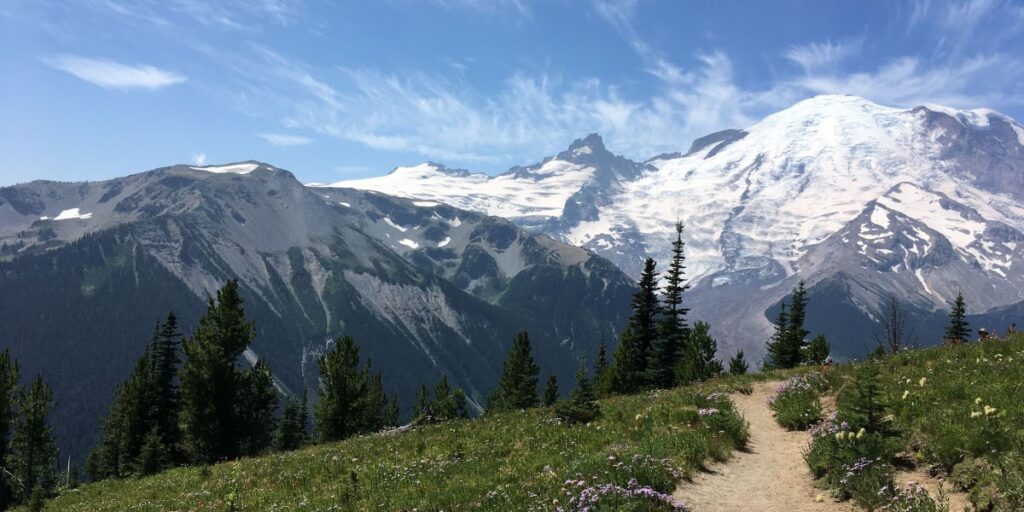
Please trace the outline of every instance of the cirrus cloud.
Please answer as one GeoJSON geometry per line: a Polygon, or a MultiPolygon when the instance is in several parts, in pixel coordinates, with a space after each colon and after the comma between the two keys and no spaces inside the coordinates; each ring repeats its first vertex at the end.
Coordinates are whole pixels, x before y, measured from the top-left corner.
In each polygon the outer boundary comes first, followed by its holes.
{"type": "Polygon", "coordinates": [[[262,133],[257,135],[268,142],[272,145],[282,147],[303,146],[312,143],[312,139],[302,136],[286,134],[272,133],[262,133]]]}
{"type": "Polygon", "coordinates": [[[82,80],[107,89],[127,90],[132,89],[145,89],[154,90],[186,82],[188,78],[178,73],[147,65],[133,65],[120,63],[112,60],[91,58],[73,55],[64,54],[42,59],[43,63],[54,69],[66,72],[82,80]]]}

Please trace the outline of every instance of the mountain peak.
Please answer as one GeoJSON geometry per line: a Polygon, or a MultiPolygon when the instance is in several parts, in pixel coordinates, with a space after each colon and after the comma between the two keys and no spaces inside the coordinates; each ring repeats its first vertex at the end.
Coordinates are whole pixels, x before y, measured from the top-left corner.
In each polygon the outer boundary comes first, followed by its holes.
{"type": "Polygon", "coordinates": [[[581,139],[576,139],[569,147],[570,152],[585,148],[588,148],[595,151],[606,151],[602,137],[596,133],[591,133],[581,139]]]}

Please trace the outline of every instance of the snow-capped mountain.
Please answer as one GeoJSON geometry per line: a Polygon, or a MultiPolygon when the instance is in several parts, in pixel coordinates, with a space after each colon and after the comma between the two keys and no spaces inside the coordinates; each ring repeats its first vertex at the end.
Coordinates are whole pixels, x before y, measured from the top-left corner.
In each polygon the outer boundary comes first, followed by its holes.
{"type": "Polygon", "coordinates": [[[684,221],[694,317],[712,320],[726,349],[745,348],[757,354],[770,325],[762,314],[802,278],[812,286],[842,278],[854,304],[869,318],[875,315],[880,294],[893,293],[925,311],[941,308],[961,289],[975,313],[1024,300],[1024,272],[1020,242],[1024,228],[1024,128],[1014,120],[990,110],[957,110],[931,105],[908,109],[884,107],[858,97],[829,95],[808,99],[742,130],[727,130],[698,139],[685,154],[658,155],[640,165],[612,156],[594,135],[529,170],[548,169],[545,174],[511,172],[492,178],[466,173],[446,174],[442,183],[433,172],[410,177],[399,171],[380,178],[337,183],[333,186],[386,190],[399,195],[454,203],[464,208],[504,215],[524,226],[605,256],[635,277],[646,254],[665,262],[676,219],[684,221]],[[499,197],[491,184],[505,179],[517,183],[514,201],[499,197]],[[508,202],[545,207],[509,209],[508,202]]]}
{"type": "Polygon", "coordinates": [[[83,183],[36,182],[0,189],[0,350],[10,347],[28,375],[42,372],[56,389],[58,435],[77,457],[94,441],[95,427],[118,382],[126,376],[148,340],[153,324],[172,307],[187,328],[195,324],[208,298],[229,278],[237,278],[258,336],[245,357],[253,364],[259,358],[269,361],[280,388],[296,393],[317,387],[317,358],[332,338],[349,334],[384,375],[385,385],[408,407],[420,385],[434,383],[444,373],[479,406],[496,383],[504,356],[517,331],[529,330],[541,368],[569,381],[579,356],[592,357],[601,339],[612,339],[626,322],[633,281],[612,263],[584,250],[526,231],[507,220],[434,202],[414,201],[353,189],[309,188],[289,172],[257,161],[222,166],[173,166],[103,182],[83,183]]]}

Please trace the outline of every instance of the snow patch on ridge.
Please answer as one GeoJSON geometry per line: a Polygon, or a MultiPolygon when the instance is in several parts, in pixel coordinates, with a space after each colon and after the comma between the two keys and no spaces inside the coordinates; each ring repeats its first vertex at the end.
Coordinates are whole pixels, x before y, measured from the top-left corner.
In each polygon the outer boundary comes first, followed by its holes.
{"type": "Polygon", "coordinates": [[[194,170],[212,173],[216,173],[220,174],[224,173],[239,174],[243,175],[248,174],[256,170],[260,165],[256,163],[240,163],[221,166],[206,166],[198,167],[194,166],[189,168],[194,170]]]}
{"type": "MultiPolygon", "coordinates": [[[[74,219],[87,220],[92,218],[92,213],[81,213],[79,208],[73,208],[71,209],[63,210],[60,214],[53,218],[54,221],[70,220],[74,219]]],[[[45,218],[41,218],[41,220],[48,220],[45,218]]]]}

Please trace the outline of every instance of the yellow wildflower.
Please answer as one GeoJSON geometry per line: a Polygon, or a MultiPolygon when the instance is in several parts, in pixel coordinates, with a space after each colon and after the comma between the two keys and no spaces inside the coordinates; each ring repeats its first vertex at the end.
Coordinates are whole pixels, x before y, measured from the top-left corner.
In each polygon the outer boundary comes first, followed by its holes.
{"type": "Polygon", "coordinates": [[[975,404],[981,405],[980,404],[982,403],[982,399],[979,397],[978,396],[975,400],[975,404]]]}
{"type": "Polygon", "coordinates": [[[909,390],[905,390],[902,396],[902,400],[906,400],[909,396],[910,394],[909,390]]]}
{"type": "Polygon", "coordinates": [[[918,383],[919,387],[923,387],[926,385],[927,381],[927,377],[922,377],[919,381],[918,383]]]}
{"type": "Polygon", "coordinates": [[[840,441],[841,441],[844,439],[845,435],[845,433],[841,431],[836,433],[835,438],[840,441]]]}
{"type": "Polygon", "coordinates": [[[984,412],[986,416],[991,415],[997,412],[997,409],[993,407],[986,405],[984,408],[984,412]]]}
{"type": "Polygon", "coordinates": [[[865,428],[861,428],[855,437],[859,440],[863,438],[866,433],[866,429],[865,428]]]}
{"type": "Polygon", "coordinates": [[[982,416],[982,413],[980,412],[974,411],[976,412],[972,412],[970,416],[971,416],[972,419],[978,418],[978,417],[982,416]]]}

